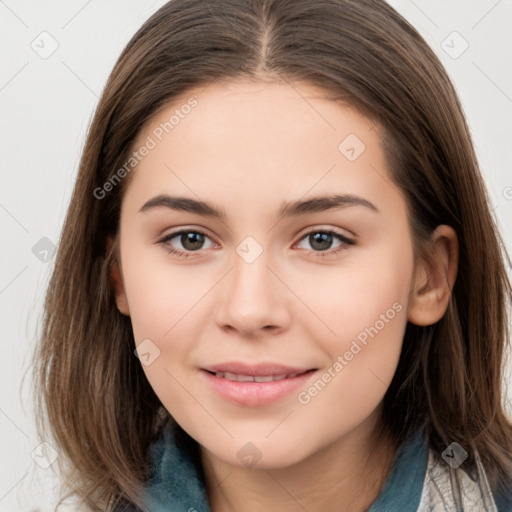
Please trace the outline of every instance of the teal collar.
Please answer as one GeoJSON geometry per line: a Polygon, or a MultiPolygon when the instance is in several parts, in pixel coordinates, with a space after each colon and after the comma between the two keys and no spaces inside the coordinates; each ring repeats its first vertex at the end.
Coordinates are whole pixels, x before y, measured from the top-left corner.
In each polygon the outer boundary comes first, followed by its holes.
{"type": "Polygon", "coordinates": [[[399,449],[396,455],[392,469],[381,492],[368,511],[369,512],[410,511],[417,510],[420,503],[424,480],[428,462],[429,449],[427,441],[418,431],[409,436],[399,449]]]}
{"type": "Polygon", "coordinates": [[[209,506],[205,489],[199,473],[195,466],[189,453],[177,445],[174,430],[170,424],[164,431],[163,436],[152,445],[150,452],[154,473],[146,490],[143,497],[144,501],[151,512],[211,512],[209,506]]]}

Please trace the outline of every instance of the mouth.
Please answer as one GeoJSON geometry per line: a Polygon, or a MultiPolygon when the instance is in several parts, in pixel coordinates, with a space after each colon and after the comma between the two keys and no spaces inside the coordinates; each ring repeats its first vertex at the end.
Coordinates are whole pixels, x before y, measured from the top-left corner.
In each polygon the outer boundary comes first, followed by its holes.
{"type": "Polygon", "coordinates": [[[232,381],[243,382],[265,382],[278,381],[280,380],[294,378],[300,375],[314,371],[316,369],[312,369],[301,372],[295,372],[287,374],[267,375],[253,375],[239,374],[228,372],[213,372],[205,370],[212,375],[215,375],[215,377],[227,379],[232,381]]]}
{"type": "Polygon", "coordinates": [[[251,406],[262,406],[284,398],[301,386],[305,386],[318,369],[312,368],[287,367],[280,365],[261,365],[253,366],[237,363],[227,363],[202,369],[200,373],[214,392],[222,398],[240,405],[251,406]]]}

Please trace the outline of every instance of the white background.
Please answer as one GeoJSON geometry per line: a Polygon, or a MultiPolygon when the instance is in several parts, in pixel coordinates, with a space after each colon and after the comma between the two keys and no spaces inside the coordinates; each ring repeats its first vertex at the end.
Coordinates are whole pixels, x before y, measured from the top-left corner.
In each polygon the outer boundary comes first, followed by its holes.
{"type": "MultiPolygon", "coordinates": [[[[137,29],[164,1],[120,0],[0,1],[0,98],[1,108],[0,129],[1,181],[0,196],[1,250],[0,273],[1,342],[0,373],[0,512],[24,510],[50,511],[55,499],[52,489],[56,481],[51,469],[41,469],[30,456],[39,443],[34,428],[29,374],[21,386],[33,348],[45,288],[53,260],[41,261],[45,250],[57,242],[74,181],[88,125],[107,77],[119,53],[137,29]],[[52,55],[43,59],[31,46],[50,51],[52,43],[59,46],[52,55]]],[[[512,244],[512,69],[511,0],[397,0],[389,2],[416,27],[437,53],[453,79],[467,114],[495,213],[510,252],[512,244]],[[467,42],[468,48],[458,57],[467,42]]],[[[507,390],[507,403],[512,396],[507,390]]]]}

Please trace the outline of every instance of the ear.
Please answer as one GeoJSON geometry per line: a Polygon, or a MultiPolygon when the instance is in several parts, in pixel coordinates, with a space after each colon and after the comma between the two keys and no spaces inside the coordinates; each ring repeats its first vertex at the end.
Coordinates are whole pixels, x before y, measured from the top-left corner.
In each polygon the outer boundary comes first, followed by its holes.
{"type": "Polygon", "coordinates": [[[459,253],[458,239],[454,229],[446,225],[440,225],[433,232],[430,240],[431,248],[429,261],[422,259],[417,265],[415,272],[414,280],[409,299],[408,320],[415,325],[423,326],[432,325],[441,319],[446,312],[457,273],[459,253]]]}
{"type": "Polygon", "coordinates": [[[118,310],[124,315],[129,316],[130,313],[121,272],[118,245],[118,237],[115,241],[112,237],[108,237],[106,241],[106,253],[109,254],[112,249],[116,252],[112,256],[112,263],[110,267],[109,275],[111,286],[114,292],[118,310]]]}

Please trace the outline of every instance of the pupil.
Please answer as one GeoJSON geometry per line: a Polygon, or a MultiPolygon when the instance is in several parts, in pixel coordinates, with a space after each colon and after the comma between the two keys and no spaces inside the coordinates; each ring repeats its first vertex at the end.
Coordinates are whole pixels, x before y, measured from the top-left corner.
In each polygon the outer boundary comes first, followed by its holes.
{"type": "Polygon", "coordinates": [[[324,250],[329,249],[332,243],[332,234],[326,233],[315,233],[309,236],[310,240],[309,239],[312,249],[324,250]]]}
{"type": "Polygon", "coordinates": [[[188,250],[195,250],[201,248],[204,241],[202,233],[194,233],[190,232],[188,233],[183,233],[180,240],[184,248],[188,250]]]}

